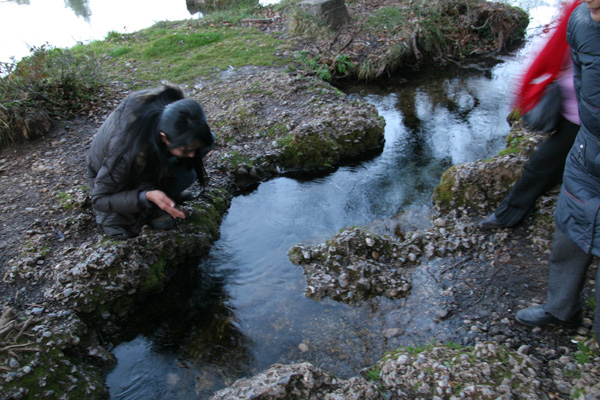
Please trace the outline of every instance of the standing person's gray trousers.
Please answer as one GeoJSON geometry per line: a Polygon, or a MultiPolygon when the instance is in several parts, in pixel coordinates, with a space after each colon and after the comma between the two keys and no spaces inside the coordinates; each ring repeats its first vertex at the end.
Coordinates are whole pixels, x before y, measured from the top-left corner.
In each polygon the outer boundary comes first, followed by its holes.
{"type": "MultiPolygon", "coordinates": [[[[567,321],[574,317],[582,307],[581,294],[585,281],[588,268],[593,259],[593,255],[586,253],[570,240],[557,226],[554,232],[550,262],[547,301],[543,309],[561,321],[567,321]]],[[[600,267],[596,273],[595,294],[596,305],[593,325],[597,340],[600,342],[600,267]]]]}
{"type": "Polygon", "coordinates": [[[524,168],[521,177],[513,186],[509,193],[494,212],[499,222],[506,227],[511,227],[519,223],[534,206],[538,198],[556,185],[561,183],[565,162],[579,130],[579,125],[573,123],[561,116],[557,129],[554,133],[541,143],[538,148],[531,156],[524,168]]]}

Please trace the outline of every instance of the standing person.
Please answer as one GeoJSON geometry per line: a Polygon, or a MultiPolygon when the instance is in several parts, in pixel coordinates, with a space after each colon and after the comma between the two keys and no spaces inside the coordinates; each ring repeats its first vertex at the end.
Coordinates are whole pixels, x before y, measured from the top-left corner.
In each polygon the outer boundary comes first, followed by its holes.
{"type": "Polygon", "coordinates": [[[570,49],[566,40],[566,30],[569,17],[580,1],[576,0],[564,8],[556,28],[525,74],[517,91],[515,106],[523,115],[531,110],[539,101],[548,85],[556,81],[559,85],[561,96],[561,113],[555,132],[540,144],[525,166],[522,175],[495,211],[479,223],[481,229],[491,229],[511,227],[519,223],[534,206],[537,199],[551,188],[561,183],[566,158],[579,129],[579,118],[577,100],[573,84],[573,73],[570,49]],[[560,53],[564,57],[556,57],[560,53]]]}
{"type": "Polygon", "coordinates": [[[184,213],[175,207],[177,202],[188,199],[188,193],[183,191],[197,179],[202,186],[205,182],[205,171],[202,159],[214,147],[215,137],[208,125],[202,107],[194,100],[186,99],[182,90],[176,86],[165,85],[158,89],[138,91],[128,96],[108,117],[99,129],[91,144],[88,156],[87,175],[91,189],[92,204],[97,222],[108,236],[125,239],[137,235],[145,224],[149,224],[155,229],[169,229],[175,225],[174,218],[185,218],[184,213]]]}
{"type": "MultiPolygon", "coordinates": [[[[550,259],[549,278],[546,303],[521,310],[516,314],[516,319],[522,323],[534,326],[543,326],[550,323],[577,323],[580,318],[582,305],[581,295],[588,268],[595,256],[600,256],[600,135],[600,0],[583,0],[570,17],[567,32],[567,40],[572,49],[572,56],[574,67],[574,82],[579,105],[581,127],[574,144],[567,158],[561,191],[557,202],[555,216],[556,228],[554,234],[550,259]]],[[[596,339],[600,343],[600,269],[595,279],[595,295],[596,305],[593,323],[596,339]]]]}

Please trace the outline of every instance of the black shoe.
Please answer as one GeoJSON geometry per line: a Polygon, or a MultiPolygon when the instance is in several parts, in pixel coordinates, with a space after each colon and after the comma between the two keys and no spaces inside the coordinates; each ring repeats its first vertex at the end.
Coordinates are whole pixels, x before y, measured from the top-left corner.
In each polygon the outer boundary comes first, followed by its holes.
{"type": "Polygon", "coordinates": [[[158,230],[169,230],[175,226],[175,222],[174,218],[164,211],[160,210],[160,212],[157,212],[150,221],[150,225],[153,229],[158,230]]]}
{"type": "Polygon", "coordinates": [[[570,326],[574,326],[579,325],[582,319],[581,311],[579,312],[573,317],[567,321],[560,320],[544,310],[543,305],[537,305],[539,306],[534,306],[523,309],[517,312],[515,316],[516,320],[526,325],[540,327],[545,325],[558,323],[570,326]]]}
{"type": "Polygon", "coordinates": [[[183,203],[194,199],[194,195],[190,191],[186,190],[182,192],[181,192],[179,196],[177,197],[176,202],[177,204],[181,204],[183,203]]]}
{"type": "Polygon", "coordinates": [[[479,226],[482,229],[496,229],[503,228],[505,227],[497,218],[494,212],[487,217],[484,220],[480,221],[479,226]]]}

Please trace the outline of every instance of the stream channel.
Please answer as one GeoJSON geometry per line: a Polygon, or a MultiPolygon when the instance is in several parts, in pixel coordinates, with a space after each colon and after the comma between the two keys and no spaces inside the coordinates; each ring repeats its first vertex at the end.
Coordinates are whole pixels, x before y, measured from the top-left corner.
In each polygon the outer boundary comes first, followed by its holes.
{"type": "Polygon", "coordinates": [[[207,256],[194,262],[192,268],[183,268],[165,290],[147,301],[142,310],[127,323],[123,341],[112,349],[119,362],[107,378],[111,399],[207,399],[216,391],[231,384],[238,378],[252,376],[277,363],[309,362],[340,378],[356,376],[360,370],[373,364],[389,351],[401,346],[416,346],[438,341],[460,341],[453,332],[451,321],[435,322],[436,301],[441,290],[427,274],[417,267],[412,273],[412,293],[403,299],[373,298],[351,306],[326,299],[318,302],[304,296],[306,284],[302,268],[289,262],[287,251],[296,244],[316,245],[330,238],[346,226],[361,226],[378,233],[392,234],[395,224],[417,228],[429,225],[432,193],[443,172],[452,165],[493,156],[504,147],[509,128],[506,118],[510,110],[511,84],[522,69],[526,56],[540,40],[540,33],[556,12],[555,1],[516,2],[530,12],[531,20],[526,45],[512,53],[499,56],[494,63],[460,68],[444,68],[400,82],[388,82],[383,85],[354,85],[340,88],[351,97],[361,98],[374,105],[386,121],[385,146],[382,152],[369,160],[341,167],[329,175],[306,180],[281,177],[261,184],[252,192],[234,198],[221,226],[221,237],[207,256]]]}

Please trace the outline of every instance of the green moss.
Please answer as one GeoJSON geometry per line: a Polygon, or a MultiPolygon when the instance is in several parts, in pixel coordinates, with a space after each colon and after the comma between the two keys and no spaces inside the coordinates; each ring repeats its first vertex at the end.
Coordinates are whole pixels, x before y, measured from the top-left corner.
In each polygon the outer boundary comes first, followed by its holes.
{"type": "Polygon", "coordinates": [[[452,166],[442,174],[439,185],[434,189],[433,198],[434,203],[441,209],[445,209],[451,206],[450,204],[454,197],[453,189],[454,183],[454,174],[456,170],[456,166],[452,166]]]}
{"type": "Polygon", "coordinates": [[[297,132],[293,135],[289,135],[277,141],[282,148],[280,163],[286,168],[307,170],[328,168],[336,164],[342,159],[356,156],[370,149],[380,146],[383,135],[384,123],[367,132],[361,131],[349,132],[338,138],[331,134],[326,127],[318,132],[297,132]]]}
{"type": "Polygon", "coordinates": [[[306,168],[310,169],[333,165],[339,159],[340,155],[334,149],[337,143],[324,131],[319,135],[315,134],[301,135],[303,136],[295,135],[284,139],[280,141],[280,145],[284,146],[282,153],[282,163],[285,167],[296,168],[306,168]]]}
{"type": "MultiPolygon", "coordinates": [[[[81,358],[76,349],[67,349],[57,346],[57,343],[70,343],[70,337],[52,337],[30,346],[32,348],[37,348],[41,351],[35,353],[27,352],[18,353],[21,357],[19,361],[21,365],[25,366],[33,363],[31,372],[18,379],[8,382],[3,380],[2,393],[18,393],[20,387],[27,390],[25,397],[9,397],[30,399],[39,398],[49,398],[45,393],[54,393],[54,398],[58,398],[64,393],[68,393],[68,399],[79,399],[98,400],[107,398],[106,388],[96,384],[103,381],[97,371],[87,365],[85,360],[81,358]]],[[[78,336],[83,332],[71,332],[78,336]]]]}
{"type": "Polygon", "coordinates": [[[289,136],[287,127],[285,123],[275,123],[277,124],[270,125],[267,130],[266,134],[268,135],[266,136],[272,137],[289,136]]]}
{"type": "Polygon", "coordinates": [[[521,152],[522,148],[521,144],[523,141],[523,136],[517,136],[513,130],[507,137],[506,141],[507,145],[505,149],[501,150],[497,155],[517,154],[521,152]]]}
{"type": "Polygon", "coordinates": [[[150,265],[148,272],[140,283],[139,288],[140,294],[145,294],[150,293],[163,286],[165,282],[165,275],[166,259],[160,256],[158,261],[150,265]]]}

